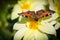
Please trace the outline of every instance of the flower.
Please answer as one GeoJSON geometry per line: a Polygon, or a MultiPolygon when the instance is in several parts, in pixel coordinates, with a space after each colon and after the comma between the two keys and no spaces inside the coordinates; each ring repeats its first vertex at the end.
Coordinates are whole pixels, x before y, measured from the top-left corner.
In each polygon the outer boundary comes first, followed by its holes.
{"type": "Polygon", "coordinates": [[[60,8],[59,3],[60,1],[54,0],[48,0],[51,7],[49,8],[55,11],[58,17],[56,19],[56,23],[55,28],[57,31],[60,27],[60,24],[59,26],[60,22],[59,23],[60,19],[60,11],[59,6],[60,8]]]}
{"type": "MultiPolygon", "coordinates": [[[[52,15],[50,17],[50,18],[44,20],[44,18],[47,18],[45,17],[44,17],[40,19],[38,18],[37,22],[34,18],[30,19],[32,18],[28,18],[23,16],[19,16],[18,13],[20,13],[28,11],[35,11],[36,12],[38,10],[44,9],[44,6],[42,6],[46,3],[42,2],[35,0],[36,1],[32,0],[34,1],[30,0],[32,1],[28,0],[30,1],[25,0],[23,1],[18,1],[18,4],[15,5],[12,13],[12,20],[18,17],[19,17],[19,21],[18,22],[14,24],[13,28],[14,30],[18,30],[14,36],[14,40],[22,40],[20,39],[27,40],[48,40],[48,36],[45,34],[51,34],[56,36],[56,31],[54,27],[52,26],[57,23],[56,22],[55,19],[57,18],[56,14],[57,15],[56,13],[53,14],[52,12],[52,15]]],[[[33,17],[36,17],[37,19],[36,15],[33,17]]]]}
{"type": "Polygon", "coordinates": [[[43,4],[44,5],[47,3],[43,0],[37,0],[39,1],[35,0],[20,0],[22,1],[18,1],[18,2],[14,7],[12,11],[12,14],[11,19],[13,20],[18,17],[18,13],[20,13],[28,10],[32,11],[36,11],[41,9],[45,9],[44,8],[43,4]]]}
{"type": "Polygon", "coordinates": [[[13,28],[14,30],[18,30],[15,35],[14,38],[14,40],[21,40],[23,36],[23,40],[48,40],[48,38],[46,34],[47,32],[47,34],[51,34],[56,35],[56,32],[53,26],[48,23],[45,23],[45,24],[41,22],[42,23],[34,21],[31,21],[24,24],[16,23],[15,23],[13,28]]]}
{"type": "MultiPolygon", "coordinates": [[[[52,15],[51,18],[45,20],[42,19],[42,20],[38,18],[37,20],[35,18],[32,18],[32,19],[30,18],[30,19],[28,17],[22,16],[21,20],[20,20],[21,21],[14,24],[14,27],[13,27],[14,30],[18,30],[14,36],[14,40],[21,40],[23,38],[23,40],[48,40],[48,36],[46,34],[51,34],[56,36],[56,31],[55,28],[53,27],[53,24],[55,24],[56,23],[56,21],[54,21],[55,18],[54,17],[56,14],[55,13],[53,14],[52,15]],[[28,21],[27,19],[29,19],[28,21]],[[24,23],[22,23],[23,21],[24,23]],[[26,18],[24,19],[24,18],[26,18]],[[23,18],[23,19],[22,19],[23,18]],[[26,20],[27,20],[27,21],[26,20]],[[40,20],[41,20],[41,21],[40,20]],[[26,22],[25,21],[26,21],[26,22]],[[20,22],[21,22],[21,23],[20,22]]],[[[20,16],[21,16],[23,13],[20,16]]],[[[35,14],[36,15],[36,14],[35,14]]],[[[37,17],[36,18],[37,18],[37,17]]]]}

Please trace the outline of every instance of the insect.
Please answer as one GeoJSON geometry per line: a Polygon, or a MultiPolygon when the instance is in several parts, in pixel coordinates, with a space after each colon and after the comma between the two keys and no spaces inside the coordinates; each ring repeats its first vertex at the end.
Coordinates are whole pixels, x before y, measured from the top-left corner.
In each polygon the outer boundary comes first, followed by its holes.
{"type": "Polygon", "coordinates": [[[33,11],[26,11],[28,12],[23,12],[18,15],[21,15],[28,18],[34,18],[35,16],[35,12],[33,11]]]}
{"type": "Polygon", "coordinates": [[[38,12],[37,10],[35,14],[35,11],[29,11],[20,13],[19,15],[21,15],[28,18],[32,18],[37,19],[45,17],[53,14],[54,12],[55,14],[55,11],[49,10],[48,11],[42,10],[38,10],[38,12]]]}

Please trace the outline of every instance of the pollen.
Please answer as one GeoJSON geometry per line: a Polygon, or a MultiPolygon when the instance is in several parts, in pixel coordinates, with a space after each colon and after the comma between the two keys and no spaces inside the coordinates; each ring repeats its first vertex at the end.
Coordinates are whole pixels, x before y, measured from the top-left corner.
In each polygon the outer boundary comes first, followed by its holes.
{"type": "Polygon", "coordinates": [[[37,29],[38,27],[38,23],[36,21],[32,21],[31,23],[30,21],[29,28],[32,29],[37,29]]]}
{"type": "Polygon", "coordinates": [[[30,4],[26,3],[23,3],[21,7],[23,8],[21,9],[27,9],[25,10],[30,9],[30,4]]]}

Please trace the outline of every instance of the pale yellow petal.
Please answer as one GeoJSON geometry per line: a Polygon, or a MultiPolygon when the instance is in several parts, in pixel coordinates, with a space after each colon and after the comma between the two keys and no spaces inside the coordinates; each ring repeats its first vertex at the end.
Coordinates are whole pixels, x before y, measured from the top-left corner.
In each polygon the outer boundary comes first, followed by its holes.
{"type": "Polygon", "coordinates": [[[52,15],[51,19],[54,20],[59,16],[55,13],[53,14],[52,15]]]}
{"type": "Polygon", "coordinates": [[[39,1],[37,1],[32,4],[32,9],[35,11],[39,10],[44,9],[43,3],[39,1]]]}
{"type": "Polygon", "coordinates": [[[42,20],[42,22],[47,23],[55,20],[58,16],[55,12],[53,15],[52,13],[52,17],[48,19],[44,20],[42,20]]]}
{"type": "Polygon", "coordinates": [[[19,5],[17,4],[16,4],[13,9],[12,12],[11,20],[12,18],[12,20],[18,17],[19,15],[17,14],[22,12],[22,11],[19,5]]]}
{"type": "Polygon", "coordinates": [[[34,35],[31,34],[33,34],[33,30],[30,30],[26,32],[24,36],[23,40],[32,40],[33,39],[34,40],[34,35]]]}
{"type": "Polygon", "coordinates": [[[44,23],[46,24],[42,23],[38,29],[43,32],[49,34],[51,34],[56,35],[56,31],[54,27],[48,23],[44,23]]]}
{"type": "Polygon", "coordinates": [[[55,26],[55,28],[56,30],[60,28],[60,23],[57,23],[55,26]]]}
{"type": "Polygon", "coordinates": [[[19,16],[19,20],[17,21],[21,21],[22,17],[23,16],[19,16]]]}
{"type": "Polygon", "coordinates": [[[18,30],[14,36],[14,40],[21,40],[24,35],[28,29],[22,28],[24,29],[20,29],[19,32],[18,30]]]}
{"type": "Polygon", "coordinates": [[[13,27],[14,30],[19,30],[23,28],[26,28],[26,24],[15,23],[13,27]]]}
{"type": "Polygon", "coordinates": [[[24,36],[24,40],[48,40],[48,39],[47,35],[44,34],[39,32],[37,29],[37,31],[35,30],[31,30],[27,32],[24,36]]]}
{"type": "Polygon", "coordinates": [[[35,40],[48,40],[48,39],[47,35],[42,33],[38,31],[36,31],[34,32],[35,36],[35,40]]]}
{"type": "Polygon", "coordinates": [[[53,25],[57,23],[56,21],[52,21],[51,20],[50,25],[54,26],[53,25]]]}

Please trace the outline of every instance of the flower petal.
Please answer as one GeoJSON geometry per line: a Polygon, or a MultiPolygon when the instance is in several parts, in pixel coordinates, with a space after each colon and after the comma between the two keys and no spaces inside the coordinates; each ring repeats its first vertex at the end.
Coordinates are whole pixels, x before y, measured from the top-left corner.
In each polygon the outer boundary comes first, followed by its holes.
{"type": "Polygon", "coordinates": [[[51,23],[50,21],[50,25],[52,25],[56,24],[56,21],[52,21],[51,23]]]}
{"type": "Polygon", "coordinates": [[[13,27],[14,30],[19,30],[23,28],[26,28],[26,25],[25,24],[15,23],[13,27]]]}
{"type": "Polygon", "coordinates": [[[60,23],[57,23],[55,26],[55,28],[56,30],[60,28],[60,23]]]}
{"type": "Polygon", "coordinates": [[[19,15],[17,14],[22,12],[22,11],[19,5],[17,4],[16,4],[13,9],[12,14],[11,20],[12,18],[12,20],[18,17],[19,15]]]}
{"type": "Polygon", "coordinates": [[[53,16],[52,17],[48,19],[44,20],[41,21],[47,23],[49,23],[47,22],[53,21],[59,16],[55,13],[51,15],[53,16]]]}
{"type": "Polygon", "coordinates": [[[48,40],[48,39],[47,35],[42,33],[38,31],[36,31],[34,32],[35,36],[35,39],[38,40],[48,40]]]}
{"type": "Polygon", "coordinates": [[[14,35],[14,40],[21,40],[21,39],[24,35],[28,29],[26,28],[24,28],[20,30],[14,35]]]}
{"type": "Polygon", "coordinates": [[[46,24],[42,23],[38,29],[43,32],[48,34],[52,34],[56,35],[56,31],[55,28],[48,23],[44,23],[46,24]]]}
{"type": "Polygon", "coordinates": [[[33,30],[30,30],[26,32],[24,36],[23,40],[34,40],[34,37],[33,30]],[[33,35],[32,36],[32,34],[33,34],[33,35]]]}
{"type": "Polygon", "coordinates": [[[43,3],[39,1],[34,1],[36,2],[32,3],[32,9],[36,11],[42,9],[44,9],[43,3]]]}
{"type": "Polygon", "coordinates": [[[19,16],[19,20],[17,21],[21,21],[22,17],[23,16],[19,16]]]}
{"type": "Polygon", "coordinates": [[[51,18],[53,20],[55,20],[58,16],[58,14],[54,13],[51,18]]]}
{"type": "Polygon", "coordinates": [[[45,34],[38,32],[40,31],[33,30],[31,30],[27,32],[24,37],[24,40],[48,40],[47,34],[46,36],[45,34]],[[26,34],[27,34],[27,35],[26,36],[26,34]]]}

